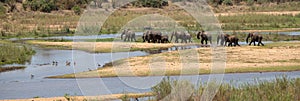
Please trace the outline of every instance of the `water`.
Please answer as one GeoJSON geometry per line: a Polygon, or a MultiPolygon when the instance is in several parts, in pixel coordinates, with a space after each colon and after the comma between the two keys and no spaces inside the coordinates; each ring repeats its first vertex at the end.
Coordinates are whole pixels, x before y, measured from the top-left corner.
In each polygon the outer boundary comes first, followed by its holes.
{"type": "MultiPolygon", "coordinates": [[[[52,37],[36,38],[31,37],[27,38],[20,38],[22,39],[16,38],[12,38],[9,40],[27,40],[42,39],[58,39],[73,40],[85,40],[96,39],[100,39],[115,38],[120,37],[121,34],[102,34],[100,35],[83,35],[67,36],[56,36],[52,37]]],[[[279,34],[290,35],[295,36],[299,36],[300,34],[300,32],[276,32],[279,34]]],[[[143,34],[143,32],[136,32],[137,37],[141,37],[143,34]]],[[[261,34],[268,34],[271,32],[261,32],[261,34]]],[[[228,32],[226,33],[230,33],[232,32],[228,32]]],[[[245,33],[247,33],[246,31],[245,33]]]]}
{"type": "MultiPolygon", "coordinates": [[[[138,51],[132,52],[110,53],[103,53],[95,54],[82,51],[74,50],[51,50],[36,48],[34,47],[37,53],[33,56],[31,62],[26,64],[27,68],[23,70],[19,70],[8,72],[0,73],[0,99],[14,99],[40,97],[51,97],[64,96],[65,94],[76,95],[90,95],[88,96],[96,95],[113,94],[127,92],[133,92],[138,93],[151,91],[150,88],[159,82],[164,76],[148,77],[126,77],[104,78],[72,79],[45,79],[45,77],[59,75],[68,74],[76,72],[80,72],[97,69],[99,67],[98,64],[102,66],[107,63],[116,60],[137,56],[147,56],[145,55],[160,53],[170,51],[197,48],[201,46],[193,45],[194,46],[176,47],[172,47],[164,50],[152,51],[138,51]],[[70,67],[65,65],[65,64],[66,60],[72,62],[70,67]],[[59,65],[52,65],[52,61],[57,61],[59,65]],[[138,78],[140,80],[145,80],[142,82],[137,82],[138,78]],[[34,75],[34,79],[30,77],[31,74],[34,75]],[[112,58],[110,56],[118,56],[112,58]],[[75,66],[74,66],[73,62],[76,62],[75,66]]],[[[275,79],[276,76],[285,75],[291,78],[300,78],[300,71],[296,71],[294,72],[281,72],[259,73],[248,73],[226,74],[224,76],[223,82],[228,83],[237,86],[246,82],[255,83],[254,79],[258,78],[261,80],[270,80],[275,79]]],[[[193,75],[189,76],[172,76],[171,79],[176,79],[183,78],[190,81],[194,84],[203,83],[208,81],[210,75],[193,75]]],[[[269,43],[268,41],[263,43],[269,43]]]]}

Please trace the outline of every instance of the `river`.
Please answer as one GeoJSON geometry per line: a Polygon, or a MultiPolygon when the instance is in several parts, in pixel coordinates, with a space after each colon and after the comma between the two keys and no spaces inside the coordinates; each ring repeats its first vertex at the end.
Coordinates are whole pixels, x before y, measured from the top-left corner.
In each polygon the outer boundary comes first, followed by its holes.
{"type": "MultiPolygon", "coordinates": [[[[145,56],[150,54],[171,51],[179,49],[183,49],[198,48],[198,46],[191,46],[187,47],[174,47],[164,50],[154,52],[136,51],[132,52],[128,52],[128,55],[123,55],[119,57],[109,58],[113,55],[119,54],[121,53],[90,53],[82,51],[76,50],[52,50],[33,47],[36,51],[36,54],[32,57],[31,62],[26,64],[27,68],[23,70],[19,70],[8,72],[0,73],[0,99],[15,99],[39,97],[51,97],[64,96],[65,94],[76,95],[90,95],[88,96],[96,95],[113,94],[127,92],[133,92],[138,93],[151,91],[149,85],[147,88],[147,83],[154,82],[150,80],[158,80],[165,77],[160,76],[152,77],[144,77],[146,83],[136,82],[135,83],[134,79],[144,79],[139,77],[105,78],[71,79],[47,79],[44,77],[59,75],[68,74],[76,72],[80,72],[87,71],[90,69],[94,70],[98,68],[98,64],[102,66],[105,64],[115,60],[138,56],[145,56]],[[136,88],[138,87],[131,86],[123,82],[123,79],[132,80],[133,85],[145,85],[144,87],[136,88]],[[74,67],[72,54],[76,54],[76,63],[74,67]],[[65,64],[66,60],[72,62],[71,66],[66,66],[65,64]],[[52,65],[52,61],[57,61],[59,65],[52,65]],[[35,76],[31,79],[31,74],[35,76]]],[[[294,72],[280,72],[258,73],[244,73],[228,74],[224,74],[223,82],[232,84],[236,86],[247,82],[250,83],[255,83],[254,79],[264,80],[268,80],[275,79],[277,76],[286,75],[291,78],[300,78],[300,71],[296,71],[294,72]]],[[[189,80],[195,84],[201,82],[208,82],[209,75],[192,75],[190,76],[173,76],[170,78],[176,79],[183,77],[188,80],[189,80]]],[[[265,43],[271,43],[270,41],[265,43]]],[[[109,38],[110,36],[104,37],[109,38]]]]}

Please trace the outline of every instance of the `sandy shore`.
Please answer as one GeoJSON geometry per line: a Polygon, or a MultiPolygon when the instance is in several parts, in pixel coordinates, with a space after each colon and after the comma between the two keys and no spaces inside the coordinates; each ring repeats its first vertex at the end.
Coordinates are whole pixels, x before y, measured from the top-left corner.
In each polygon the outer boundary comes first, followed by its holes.
{"type": "Polygon", "coordinates": [[[175,46],[180,46],[191,45],[195,45],[193,44],[176,44],[172,43],[166,44],[162,44],[144,43],[139,43],[121,42],[55,42],[39,41],[33,40],[35,41],[27,41],[27,43],[37,45],[39,45],[46,48],[50,48],[69,49],[73,49],[82,50],[90,52],[102,53],[113,52],[123,52],[132,51],[145,50],[162,49],[169,48],[175,46]]]}
{"type": "Polygon", "coordinates": [[[148,92],[150,93],[135,93],[119,94],[104,95],[98,96],[70,96],[60,97],[44,98],[38,98],[22,99],[5,100],[0,100],[1,101],[91,101],[89,100],[96,101],[100,101],[115,100],[122,99],[122,97],[127,96],[129,98],[134,98],[132,99],[136,98],[149,97],[154,95],[155,94],[148,92]]]}
{"type": "Polygon", "coordinates": [[[128,76],[145,76],[152,75],[150,76],[165,75],[177,75],[186,74],[190,75],[195,74],[209,74],[212,68],[217,69],[224,70],[228,73],[251,72],[263,72],[286,71],[291,71],[300,70],[300,42],[289,42],[287,43],[280,43],[268,44],[268,46],[260,47],[251,46],[233,47],[228,47],[220,50],[223,51],[212,51],[211,48],[204,48],[192,49],[180,51],[175,51],[158,54],[151,55],[147,56],[136,57],[115,61],[110,65],[105,66],[105,67],[95,71],[83,72],[75,75],[71,74],[60,76],[54,76],[50,78],[71,78],[76,77],[80,78],[91,77],[105,77],[128,76]],[[216,58],[212,60],[213,57],[218,57],[216,58]],[[220,64],[213,64],[218,62],[220,64]]]}

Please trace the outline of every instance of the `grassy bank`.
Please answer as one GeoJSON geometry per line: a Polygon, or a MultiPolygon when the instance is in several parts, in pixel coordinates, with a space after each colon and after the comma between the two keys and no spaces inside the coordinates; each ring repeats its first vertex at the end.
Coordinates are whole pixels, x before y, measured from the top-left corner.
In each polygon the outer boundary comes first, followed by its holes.
{"type": "MultiPolygon", "coordinates": [[[[254,100],[257,101],[263,101],[261,100],[268,101],[278,100],[283,101],[296,101],[300,99],[299,86],[300,88],[300,80],[299,78],[293,79],[291,79],[285,76],[280,76],[282,77],[278,77],[274,80],[265,81],[255,80],[257,82],[253,84],[245,83],[238,86],[240,87],[236,87],[229,84],[221,84],[220,88],[217,89],[216,95],[212,97],[214,101],[239,101],[243,100],[250,101],[254,100]]],[[[202,96],[205,92],[204,90],[208,87],[213,87],[217,85],[215,84],[211,84],[208,86],[206,86],[202,84],[198,85],[194,85],[186,81],[176,81],[168,79],[164,79],[162,82],[154,87],[152,87],[152,91],[156,94],[156,100],[162,100],[160,99],[169,100],[181,99],[195,101],[200,101],[202,96]],[[177,90],[181,90],[179,91],[177,93],[177,90]]]]}
{"type": "Polygon", "coordinates": [[[3,72],[12,71],[16,70],[25,69],[27,67],[23,66],[13,66],[11,67],[0,67],[0,73],[3,72]]]}
{"type": "Polygon", "coordinates": [[[29,61],[30,59],[31,61],[31,56],[36,53],[35,52],[35,51],[31,49],[31,48],[24,45],[23,45],[12,43],[8,41],[0,41],[0,49],[1,47],[0,54],[0,65],[11,64],[15,63],[19,64],[23,64],[29,61]]]}
{"type": "MultiPolygon", "coordinates": [[[[77,72],[76,77],[80,78],[97,77],[106,77],[129,76],[160,76],[165,75],[169,76],[176,75],[194,75],[209,74],[213,64],[212,65],[213,61],[211,59],[212,55],[212,51],[208,48],[201,48],[195,49],[168,52],[163,53],[150,55],[146,56],[136,57],[118,60],[108,64],[103,67],[93,71],[78,73],[77,72]],[[187,63],[181,59],[188,60],[187,63]],[[185,71],[184,74],[180,72],[185,71]],[[165,68],[158,68],[163,67],[165,68]]],[[[296,71],[300,70],[300,60],[298,52],[300,46],[300,42],[278,42],[280,43],[275,43],[262,47],[245,46],[241,47],[233,47],[235,48],[227,47],[226,52],[227,58],[225,59],[226,63],[225,73],[236,73],[259,72],[279,72],[296,71]]],[[[68,75],[53,76],[48,78],[74,78],[76,74],[66,74],[68,75]]]]}
{"type": "Polygon", "coordinates": [[[279,30],[285,28],[299,28],[300,26],[299,24],[300,20],[300,14],[295,15],[297,16],[291,15],[284,15],[286,14],[280,15],[275,15],[257,14],[239,14],[241,15],[225,16],[219,16],[218,18],[220,22],[221,23],[223,24],[222,27],[223,30],[279,30]]]}
{"type": "MultiPolygon", "coordinates": [[[[73,10],[54,11],[50,13],[44,13],[36,11],[34,12],[25,11],[21,10],[20,12],[15,12],[8,14],[0,21],[4,22],[0,24],[0,38],[21,37],[45,37],[50,36],[69,35],[73,35],[76,28],[79,20],[81,16],[74,14],[73,10]]],[[[202,29],[200,25],[196,23],[194,19],[184,10],[173,4],[172,4],[161,9],[159,8],[136,8],[132,7],[119,9],[114,12],[107,20],[104,24],[102,29],[99,33],[105,34],[108,33],[115,33],[119,31],[122,27],[130,21],[137,17],[144,15],[151,14],[159,14],[173,19],[179,24],[189,30],[193,31],[197,31],[202,29]]],[[[267,14],[247,14],[231,16],[224,16],[218,17],[219,21],[225,25],[222,25],[223,30],[261,30],[265,29],[274,30],[280,30],[284,28],[299,28],[299,14],[283,15],[279,14],[273,15],[267,14]],[[233,22],[232,19],[236,19],[233,22]]],[[[253,5],[247,5],[245,0],[240,3],[232,6],[224,5],[218,5],[216,8],[212,3],[212,7],[216,15],[221,15],[217,13],[224,13],[257,12],[272,12],[276,11],[283,12],[296,11],[300,11],[298,7],[300,4],[299,2],[273,3],[266,2],[261,4],[256,3],[255,1],[253,5]]],[[[158,21],[153,19],[153,23],[158,21]]],[[[1,6],[0,11],[1,13],[1,6]]]]}

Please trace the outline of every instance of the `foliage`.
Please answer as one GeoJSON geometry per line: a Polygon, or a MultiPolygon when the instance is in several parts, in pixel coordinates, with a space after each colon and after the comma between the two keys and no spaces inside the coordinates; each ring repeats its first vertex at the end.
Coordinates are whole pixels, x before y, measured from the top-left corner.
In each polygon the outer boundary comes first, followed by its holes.
{"type": "MultiPolygon", "coordinates": [[[[292,79],[285,76],[280,76],[282,77],[276,77],[276,79],[267,81],[255,80],[257,83],[254,84],[246,83],[239,85],[238,87],[227,84],[223,84],[221,85],[213,99],[213,101],[245,101],[243,100],[250,101],[275,101],[273,100],[288,101],[299,100],[300,92],[299,94],[300,84],[300,78],[292,79]]],[[[156,88],[151,90],[157,94],[161,94],[157,92],[165,92],[165,94],[170,94],[171,90],[171,85],[175,83],[174,82],[178,83],[183,81],[173,81],[169,79],[165,79],[160,83],[153,88],[156,88]],[[168,88],[163,88],[166,87],[168,88]]],[[[202,96],[205,89],[203,85],[199,85],[199,87],[190,92],[193,93],[190,98],[186,98],[185,100],[192,101],[196,101],[200,100],[202,96]]],[[[158,95],[156,96],[157,100],[159,100],[163,98],[166,99],[163,97],[158,97],[158,95]]],[[[190,84],[184,83],[187,86],[192,84],[190,84]]],[[[175,93],[174,97],[178,96],[175,93]]],[[[213,84],[208,84],[211,85],[213,84]]]]}
{"type": "Polygon", "coordinates": [[[168,1],[166,0],[137,0],[133,2],[132,1],[132,5],[136,7],[149,7],[158,8],[162,8],[164,6],[168,6],[168,1]]]}
{"type": "Polygon", "coordinates": [[[222,29],[227,30],[258,30],[269,29],[288,28],[298,28],[299,26],[300,18],[296,17],[298,16],[288,15],[279,15],[273,16],[275,15],[257,14],[241,14],[243,15],[224,16],[219,16],[218,18],[223,25],[222,24],[222,29]]]}
{"type": "Polygon", "coordinates": [[[223,4],[231,6],[233,5],[232,0],[224,0],[223,3],[223,4]]]}
{"type": "Polygon", "coordinates": [[[0,49],[1,47],[0,54],[0,65],[9,64],[17,63],[19,64],[23,64],[28,61],[30,60],[32,55],[35,54],[35,51],[28,47],[23,45],[19,45],[11,43],[1,43],[0,49]]]}
{"type": "Polygon", "coordinates": [[[79,6],[75,6],[71,9],[73,10],[75,14],[80,15],[81,13],[81,8],[79,6]]]}

